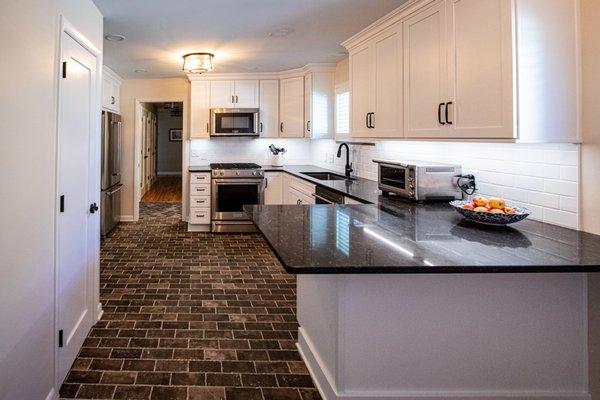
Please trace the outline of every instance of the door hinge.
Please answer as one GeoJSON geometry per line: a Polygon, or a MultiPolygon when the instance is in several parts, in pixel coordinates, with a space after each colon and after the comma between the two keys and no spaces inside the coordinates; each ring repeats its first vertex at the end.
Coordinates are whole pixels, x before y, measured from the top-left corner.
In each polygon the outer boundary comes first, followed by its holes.
{"type": "Polygon", "coordinates": [[[61,328],[58,333],[58,347],[61,348],[63,347],[63,331],[61,328]]]}
{"type": "Polygon", "coordinates": [[[67,76],[67,62],[65,61],[63,61],[62,66],[62,78],[66,78],[67,76]]]}
{"type": "Polygon", "coordinates": [[[64,212],[65,208],[65,197],[66,196],[62,195],[60,197],[60,212],[64,212]]]}

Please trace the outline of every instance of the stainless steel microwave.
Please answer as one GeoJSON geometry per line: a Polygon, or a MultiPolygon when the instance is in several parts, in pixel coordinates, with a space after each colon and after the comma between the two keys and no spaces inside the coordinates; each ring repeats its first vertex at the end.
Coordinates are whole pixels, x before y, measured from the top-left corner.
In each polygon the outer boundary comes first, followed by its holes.
{"type": "Polygon", "coordinates": [[[216,108],[210,110],[210,124],[211,126],[210,135],[214,137],[259,137],[259,109],[255,108],[216,108]]]}
{"type": "Polygon", "coordinates": [[[379,164],[378,169],[378,186],[385,196],[392,192],[401,197],[416,201],[429,201],[462,199],[463,195],[456,183],[456,176],[461,174],[462,170],[461,166],[456,165],[417,161],[408,161],[372,160],[379,164]]]}

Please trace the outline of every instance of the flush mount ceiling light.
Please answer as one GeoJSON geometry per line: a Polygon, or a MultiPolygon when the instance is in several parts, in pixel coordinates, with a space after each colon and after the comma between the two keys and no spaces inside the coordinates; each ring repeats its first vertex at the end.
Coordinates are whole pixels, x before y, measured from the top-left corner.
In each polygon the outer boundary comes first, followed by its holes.
{"type": "Polygon", "coordinates": [[[189,73],[195,73],[199,74],[210,71],[214,68],[213,63],[214,54],[210,53],[199,52],[197,53],[190,53],[183,56],[184,61],[183,66],[183,70],[189,73]]]}
{"type": "Polygon", "coordinates": [[[108,41],[119,42],[125,40],[125,38],[123,35],[111,34],[106,34],[104,38],[108,41]]]}
{"type": "Polygon", "coordinates": [[[269,37],[273,37],[278,38],[287,36],[293,32],[295,31],[291,28],[285,27],[284,28],[280,28],[273,31],[268,34],[269,37]]]}

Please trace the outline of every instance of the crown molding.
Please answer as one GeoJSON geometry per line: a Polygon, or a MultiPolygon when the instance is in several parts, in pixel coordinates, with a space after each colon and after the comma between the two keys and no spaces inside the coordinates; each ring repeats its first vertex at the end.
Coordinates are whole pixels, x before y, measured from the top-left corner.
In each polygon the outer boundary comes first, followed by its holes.
{"type": "Polygon", "coordinates": [[[223,80],[233,80],[237,79],[256,80],[283,79],[305,76],[308,73],[334,73],[337,65],[336,63],[309,63],[303,67],[277,72],[265,72],[243,73],[216,73],[194,74],[187,74],[188,81],[223,80]]]}
{"type": "Polygon", "coordinates": [[[106,76],[120,84],[123,82],[123,78],[122,78],[118,75],[111,69],[105,65],[103,65],[103,75],[106,76]]]}
{"type": "Polygon", "coordinates": [[[382,17],[365,28],[340,44],[349,50],[367,41],[384,30],[406,18],[416,11],[421,9],[425,6],[440,0],[409,0],[399,7],[382,17]]]}

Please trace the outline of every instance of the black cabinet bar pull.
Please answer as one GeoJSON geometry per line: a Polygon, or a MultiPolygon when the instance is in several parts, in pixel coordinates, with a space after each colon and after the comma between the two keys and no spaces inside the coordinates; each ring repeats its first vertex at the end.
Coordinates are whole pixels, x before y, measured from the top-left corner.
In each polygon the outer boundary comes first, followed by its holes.
{"type": "Polygon", "coordinates": [[[283,129],[284,124],[282,121],[280,124],[280,132],[284,133],[283,132],[283,131],[284,127],[283,129]]]}
{"type": "Polygon", "coordinates": [[[263,124],[261,121],[259,124],[260,128],[260,132],[263,132],[263,124]]]}
{"type": "Polygon", "coordinates": [[[374,129],[375,127],[373,122],[373,118],[375,113],[371,111],[369,119],[370,128],[374,129]]]}
{"type": "Polygon", "coordinates": [[[369,121],[369,119],[370,113],[367,113],[366,115],[365,124],[367,128],[370,128],[369,121]]]}
{"type": "Polygon", "coordinates": [[[449,120],[449,106],[454,104],[452,103],[454,102],[447,102],[445,108],[445,119],[447,124],[451,125],[454,123],[449,120]]]}
{"type": "Polygon", "coordinates": [[[442,107],[443,107],[445,103],[440,103],[438,107],[438,118],[439,124],[444,125],[446,124],[442,121],[442,107]]]}

